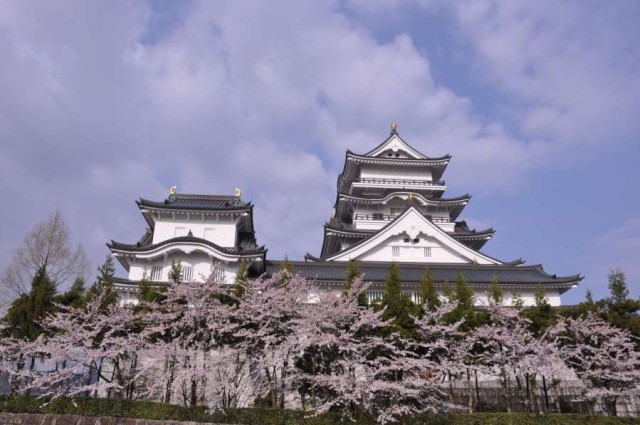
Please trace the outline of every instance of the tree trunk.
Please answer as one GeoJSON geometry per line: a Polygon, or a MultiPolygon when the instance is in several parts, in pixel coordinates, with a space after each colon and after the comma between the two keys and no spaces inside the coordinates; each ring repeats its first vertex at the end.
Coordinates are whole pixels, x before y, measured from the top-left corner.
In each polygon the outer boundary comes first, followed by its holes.
{"type": "Polygon", "coordinates": [[[543,391],[545,400],[545,404],[546,412],[550,412],[549,398],[547,385],[545,376],[543,374],[542,378],[543,386],[543,391]]]}
{"type": "Polygon", "coordinates": [[[190,398],[189,403],[190,401],[190,406],[196,406],[197,404],[197,383],[196,379],[191,378],[190,398]]]}
{"type": "Polygon", "coordinates": [[[467,377],[466,387],[467,385],[468,405],[468,411],[473,414],[473,391],[471,381],[471,376],[470,371],[467,367],[466,373],[467,377]]]}
{"type": "Polygon", "coordinates": [[[174,360],[175,360],[172,355],[168,361],[168,368],[169,376],[166,384],[164,402],[168,404],[169,404],[171,400],[172,386],[174,380],[175,366],[174,360]]]}

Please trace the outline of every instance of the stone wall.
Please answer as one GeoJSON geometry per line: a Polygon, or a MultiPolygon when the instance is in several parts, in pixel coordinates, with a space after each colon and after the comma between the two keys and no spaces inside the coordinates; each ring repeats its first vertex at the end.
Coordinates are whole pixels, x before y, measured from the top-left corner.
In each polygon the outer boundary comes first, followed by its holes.
{"type": "Polygon", "coordinates": [[[98,417],[87,417],[76,415],[33,414],[17,413],[4,413],[0,412],[0,424],[5,425],[225,425],[220,424],[189,422],[167,421],[162,421],[139,419],[120,418],[98,417]]]}

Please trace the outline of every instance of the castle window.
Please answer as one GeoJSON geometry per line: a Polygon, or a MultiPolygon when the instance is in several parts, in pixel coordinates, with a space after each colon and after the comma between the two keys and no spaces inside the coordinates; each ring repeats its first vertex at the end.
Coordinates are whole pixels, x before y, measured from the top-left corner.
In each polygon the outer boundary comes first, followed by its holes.
{"type": "Polygon", "coordinates": [[[400,254],[400,247],[396,246],[392,247],[392,254],[394,257],[398,257],[400,254]]]}
{"type": "Polygon", "coordinates": [[[182,270],[183,278],[182,277],[183,282],[191,282],[193,278],[193,267],[187,266],[183,266],[182,270]]]}
{"type": "Polygon", "coordinates": [[[162,279],[162,267],[152,267],[151,278],[152,281],[161,281],[162,279]]]}
{"type": "Polygon", "coordinates": [[[215,229],[213,228],[205,228],[204,235],[204,239],[205,239],[212,242],[214,241],[214,237],[215,229]]]}
{"type": "Polygon", "coordinates": [[[431,247],[425,247],[424,250],[424,257],[431,257],[432,253],[431,252],[431,247]]]}
{"type": "Polygon", "coordinates": [[[176,227],[174,231],[174,237],[182,237],[187,235],[187,232],[185,227],[176,227]]]}

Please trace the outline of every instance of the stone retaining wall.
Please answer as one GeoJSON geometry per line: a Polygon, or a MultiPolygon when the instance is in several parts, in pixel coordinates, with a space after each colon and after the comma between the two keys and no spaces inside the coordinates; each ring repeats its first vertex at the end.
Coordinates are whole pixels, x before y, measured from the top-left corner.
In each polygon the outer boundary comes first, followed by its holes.
{"type": "Polygon", "coordinates": [[[87,417],[76,415],[33,414],[17,413],[4,413],[0,412],[0,424],[5,425],[225,425],[223,424],[202,423],[194,422],[163,421],[140,419],[119,418],[101,417],[87,417]]]}

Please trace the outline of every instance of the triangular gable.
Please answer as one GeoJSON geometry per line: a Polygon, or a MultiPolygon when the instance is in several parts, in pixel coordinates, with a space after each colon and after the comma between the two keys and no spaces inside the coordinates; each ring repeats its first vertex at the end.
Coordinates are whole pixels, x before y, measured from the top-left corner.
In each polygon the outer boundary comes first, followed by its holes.
{"type": "Polygon", "coordinates": [[[395,133],[371,151],[365,154],[365,156],[376,157],[390,150],[395,153],[401,151],[405,153],[410,157],[416,159],[426,159],[426,156],[425,156],[410,146],[395,133]]]}
{"type": "Polygon", "coordinates": [[[351,259],[356,259],[360,261],[382,261],[438,263],[467,264],[503,264],[498,261],[482,254],[468,247],[457,241],[421,214],[416,208],[412,206],[397,218],[373,236],[333,256],[326,259],[326,261],[347,261],[351,259]]]}

